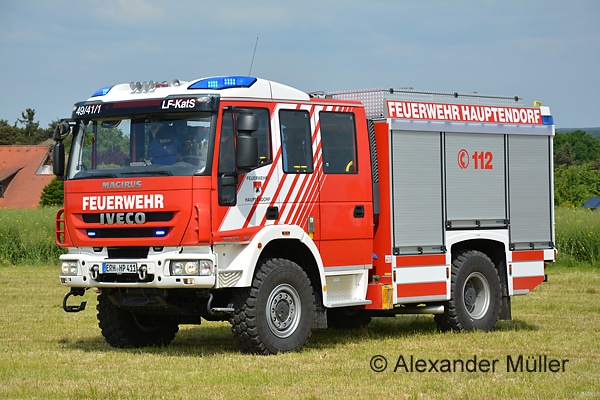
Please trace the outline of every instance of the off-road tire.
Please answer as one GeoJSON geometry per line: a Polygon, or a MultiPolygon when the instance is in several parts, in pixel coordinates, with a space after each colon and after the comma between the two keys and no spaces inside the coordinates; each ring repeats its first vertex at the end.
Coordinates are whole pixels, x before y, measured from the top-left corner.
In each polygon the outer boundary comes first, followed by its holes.
{"type": "Polygon", "coordinates": [[[98,296],[97,316],[102,334],[107,342],[113,347],[122,348],[134,348],[154,346],[167,346],[174,338],[179,329],[177,320],[166,316],[142,315],[121,309],[112,303],[106,294],[103,293],[98,296]]]}
{"type": "Polygon", "coordinates": [[[247,288],[241,288],[234,293],[234,312],[230,320],[233,335],[243,352],[265,355],[297,351],[303,348],[310,336],[315,310],[313,290],[309,279],[305,271],[296,263],[287,259],[273,258],[264,260],[260,263],[253,279],[251,287],[247,288]]]}
{"type": "Polygon", "coordinates": [[[445,310],[443,314],[435,315],[434,319],[441,331],[470,331],[475,330],[490,331],[494,328],[499,317],[500,306],[502,291],[497,269],[487,255],[479,251],[469,250],[461,253],[455,258],[452,264],[451,281],[451,299],[445,303],[445,310]]]}

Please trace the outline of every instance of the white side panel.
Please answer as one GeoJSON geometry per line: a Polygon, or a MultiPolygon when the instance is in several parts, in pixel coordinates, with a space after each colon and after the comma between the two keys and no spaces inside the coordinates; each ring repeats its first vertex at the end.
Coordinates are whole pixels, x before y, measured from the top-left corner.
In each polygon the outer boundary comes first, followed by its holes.
{"type": "Polygon", "coordinates": [[[396,284],[416,283],[437,282],[445,282],[447,279],[446,275],[448,266],[444,265],[439,266],[430,266],[404,267],[395,269],[396,275],[396,284]]]}

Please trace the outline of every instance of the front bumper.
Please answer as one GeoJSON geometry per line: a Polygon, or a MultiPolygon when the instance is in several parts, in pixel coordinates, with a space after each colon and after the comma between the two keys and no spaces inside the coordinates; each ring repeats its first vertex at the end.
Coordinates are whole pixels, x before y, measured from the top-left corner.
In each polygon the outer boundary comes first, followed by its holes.
{"type": "Polygon", "coordinates": [[[216,281],[216,257],[209,246],[183,247],[150,248],[146,256],[138,258],[110,258],[107,249],[82,248],[70,249],[69,253],[60,256],[61,267],[67,261],[74,267],[61,269],[60,281],[62,285],[74,288],[133,287],[138,288],[142,287],[167,289],[186,288],[214,288],[216,281]],[[208,274],[184,275],[173,275],[170,270],[171,263],[177,260],[206,260],[211,262],[214,267],[208,274]]]}

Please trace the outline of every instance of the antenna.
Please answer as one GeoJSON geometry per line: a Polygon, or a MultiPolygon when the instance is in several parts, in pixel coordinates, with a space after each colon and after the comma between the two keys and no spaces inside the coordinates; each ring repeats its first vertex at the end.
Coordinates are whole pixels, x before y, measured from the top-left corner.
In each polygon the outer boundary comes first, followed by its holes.
{"type": "Polygon", "coordinates": [[[248,75],[250,76],[253,65],[255,55],[258,43],[259,37],[257,36],[256,40],[253,54],[249,71],[248,75]]]}

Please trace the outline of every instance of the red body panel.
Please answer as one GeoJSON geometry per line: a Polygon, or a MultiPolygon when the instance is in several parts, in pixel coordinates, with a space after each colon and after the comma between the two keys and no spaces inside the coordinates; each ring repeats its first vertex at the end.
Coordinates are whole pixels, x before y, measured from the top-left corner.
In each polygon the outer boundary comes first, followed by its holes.
{"type": "Polygon", "coordinates": [[[429,282],[425,283],[399,284],[397,286],[398,296],[405,297],[416,297],[431,296],[442,295],[446,294],[446,282],[429,282]]]}
{"type": "Polygon", "coordinates": [[[544,281],[544,276],[532,276],[528,277],[513,277],[513,290],[527,290],[531,291],[541,283],[544,281]]]}
{"type": "Polygon", "coordinates": [[[207,224],[198,221],[210,221],[209,203],[210,177],[145,177],[126,180],[131,183],[125,188],[110,189],[107,187],[120,187],[125,180],[119,179],[73,180],[65,182],[65,220],[66,226],[65,243],[68,237],[74,246],[122,246],[125,240],[128,245],[176,246],[186,244],[208,243],[211,238],[207,224]],[[166,234],[162,236],[147,233],[153,229],[165,229],[166,234]],[[141,226],[146,231],[140,232],[141,226]],[[132,190],[131,185],[137,187],[132,190]]]}

